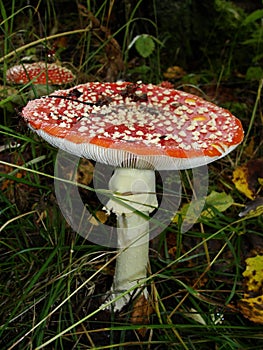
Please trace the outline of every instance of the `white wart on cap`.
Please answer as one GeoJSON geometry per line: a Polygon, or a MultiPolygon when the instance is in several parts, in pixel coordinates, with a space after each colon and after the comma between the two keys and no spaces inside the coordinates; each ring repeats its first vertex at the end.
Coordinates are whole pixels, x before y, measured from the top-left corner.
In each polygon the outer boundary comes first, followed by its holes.
{"type": "Polygon", "coordinates": [[[90,82],[70,89],[57,91],[46,97],[30,101],[22,111],[22,115],[29,124],[39,135],[52,144],[75,155],[119,167],[147,167],[145,163],[158,170],[183,169],[204,165],[224,156],[233,150],[243,140],[243,131],[241,122],[228,111],[191,94],[150,84],[136,84],[125,82],[108,83],[90,82]]]}
{"type": "Polygon", "coordinates": [[[41,62],[27,63],[13,66],[7,70],[6,75],[6,79],[8,83],[15,84],[26,84],[31,81],[34,84],[44,84],[57,85],[66,84],[72,82],[75,78],[74,74],[68,69],[55,63],[48,63],[39,61],[41,62]]]}

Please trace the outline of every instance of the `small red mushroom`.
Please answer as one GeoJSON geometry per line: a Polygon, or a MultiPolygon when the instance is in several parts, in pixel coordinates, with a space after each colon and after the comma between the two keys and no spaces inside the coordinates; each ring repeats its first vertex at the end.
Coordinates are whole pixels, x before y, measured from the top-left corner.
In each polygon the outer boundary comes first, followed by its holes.
{"type": "Polygon", "coordinates": [[[22,115],[33,130],[50,143],[72,154],[115,166],[116,169],[109,183],[109,188],[113,194],[106,207],[116,213],[118,221],[118,243],[120,248],[124,248],[117,258],[115,273],[112,289],[112,298],[118,297],[114,302],[114,310],[120,310],[128,301],[131,293],[126,293],[121,298],[122,292],[134,289],[138,282],[146,277],[148,257],[149,223],[147,218],[157,205],[155,186],[155,170],[174,170],[192,168],[207,164],[226,155],[241,143],[244,134],[240,121],[228,111],[189,93],[150,84],[121,82],[111,83],[90,82],[67,90],[60,90],[46,97],[29,102],[23,110],[22,115]],[[127,192],[129,201],[127,207],[127,192]]]}
{"type": "Polygon", "coordinates": [[[64,84],[71,83],[75,78],[74,74],[68,69],[55,63],[48,63],[39,61],[41,62],[27,63],[16,65],[8,69],[6,73],[6,79],[9,84],[26,84],[31,81],[34,84],[41,84],[60,85],[64,84]]]}

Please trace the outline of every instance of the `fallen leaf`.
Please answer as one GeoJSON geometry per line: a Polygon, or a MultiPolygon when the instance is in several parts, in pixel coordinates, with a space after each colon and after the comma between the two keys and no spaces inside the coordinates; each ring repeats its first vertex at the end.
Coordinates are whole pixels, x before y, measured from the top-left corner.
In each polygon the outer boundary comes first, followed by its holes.
{"type": "Polygon", "coordinates": [[[255,146],[255,142],[254,137],[252,137],[249,143],[245,149],[244,148],[244,153],[247,157],[251,158],[253,156],[255,149],[254,151],[255,146]]]}
{"type": "Polygon", "coordinates": [[[248,296],[255,296],[255,293],[259,293],[262,289],[263,285],[263,256],[259,255],[256,256],[251,258],[247,258],[246,261],[246,265],[247,263],[246,269],[243,273],[243,275],[246,279],[246,281],[245,285],[247,293],[245,294],[248,296]]]}
{"type": "Polygon", "coordinates": [[[168,79],[179,79],[183,77],[186,73],[181,67],[177,66],[172,66],[167,68],[166,72],[163,73],[164,77],[168,79]]]}
{"type": "Polygon", "coordinates": [[[263,324],[263,303],[262,305],[263,297],[261,296],[253,298],[241,299],[239,302],[239,306],[240,310],[244,317],[248,318],[251,321],[255,323],[262,324],[263,324]]]}
{"type": "MultiPolygon", "coordinates": [[[[200,201],[198,207],[198,203],[189,211],[190,203],[184,204],[181,208],[176,214],[172,220],[172,222],[177,223],[186,219],[186,218],[191,222],[197,221],[198,217],[202,217],[211,218],[215,215],[212,209],[207,209],[203,210],[200,215],[200,210],[203,209],[199,207],[205,205],[200,201]]],[[[224,192],[219,192],[213,191],[205,198],[205,204],[209,207],[214,207],[217,211],[222,212],[229,208],[234,202],[233,198],[229,195],[224,192]]]]}
{"type": "Polygon", "coordinates": [[[101,223],[103,224],[107,221],[109,216],[108,215],[105,211],[99,210],[95,212],[93,216],[92,214],[89,219],[89,222],[93,225],[97,226],[101,223]]]}
{"type": "Polygon", "coordinates": [[[259,197],[254,200],[247,203],[243,211],[242,210],[239,214],[240,217],[255,217],[263,214],[263,197],[259,197]]]}
{"type": "MultiPolygon", "coordinates": [[[[1,188],[2,192],[3,191],[7,189],[13,184],[15,183],[15,180],[9,179],[5,179],[2,184],[0,188],[1,188]]],[[[23,172],[17,172],[14,177],[15,178],[19,179],[23,177],[24,175],[25,177],[25,172],[21,173],[23,172]]]]}
{"type": "Polygon", "coordinates": [[[251,321],[259,324],[263,324],[263,297],[262,293],[263,281],[263,255],[258,255],[251,258],[246,258],[246,269],[243,273],[245,290],[244,296],[238,303],[239,308],[242,314],[251,321]]]}
{"type": "Polygon", "coordinates": [[[260,187],[259,179],[263,178],[263,159],[254,159],[256,160],[251,160],[246,163],[246,164],[239,167],[234,170],[233,175],[233,181],[237,189],[244,194],[250,199],[253,200],[256,196],[259,185],[260,187]]]}
{"type": "Polygon", "coordinates": [[[76,179],[77,182],[87,186],[92,182],[93,178],[94,167],[92,163],[88,160],[83,158],[81,158],[79,164],[77,172],[76,179]]]}
{"type": "MultiPolygon", "coordinates": [[[[205,202],[208,207],[212,207],[216,209],[217,211],[222,212],[223,212],[231,206],[234,202],[234,201],[231,195],[229,195],[224,192],[220,192],[212,191],[206,198],[205,202]]],[[[203,217],[211,218],[215,215],[212,209],[207,208],[209,209],[204,210],[201,215],[203,217]]]]}
{"type": "MultiPolygon", "coordinates": [[[[153,313],[153,308],[150,303],[149,300],[146,299],[144,295],[140,295],[135,301],[133,305],[130,321],[133,324],[148,324],[150,315],[153,313]]],[[[143,327],[137,330],[137,331],[141,336],[145,336],[147,329],[143,327]]]]}

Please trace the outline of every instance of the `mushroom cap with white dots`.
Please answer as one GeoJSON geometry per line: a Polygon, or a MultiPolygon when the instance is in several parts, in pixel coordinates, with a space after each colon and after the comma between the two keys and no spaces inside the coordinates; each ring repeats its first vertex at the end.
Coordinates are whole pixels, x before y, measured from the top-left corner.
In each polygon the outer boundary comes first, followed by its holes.
{"type": "Polygon", "coordinates": [[[6,75],[7,82],[13,84],[26,84],[31,81],[34,84],[47,84],[60,85],[70,83],[75,79],[75,75],[67,68],[59,65],[55,63],[50,63],[39,61],[39,62],[19,64],[12,67],[7,70],[6,75]]]}
{"type": "Polygon", "coordinates": [[[65,90],[59,90],[46,97],[30,101],[22,111],[22,115],[33,130],[48,142],[57,147],[77,156],[87,158],[117,167],[152,168],[157,170],[182,169],[192,168],[212,162],[226,155],[241,143],[243,138],[243,129],[240,121],[227,110],[217,106],[197,96],[184,92],[150,84],[122,82],[110,83],[90,82],[65,90]]]}

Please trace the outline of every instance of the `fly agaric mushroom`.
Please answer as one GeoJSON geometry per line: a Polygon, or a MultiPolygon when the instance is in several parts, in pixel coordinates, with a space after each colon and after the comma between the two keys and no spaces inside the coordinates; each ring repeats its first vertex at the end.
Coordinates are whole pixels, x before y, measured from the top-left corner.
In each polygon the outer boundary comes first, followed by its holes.
{"type": "Polygon", "coordinates": [[[148,257],[149,225],[149,214],[158,206],[155,192],[155,170],[177,170],[201,166],[221,158],[233,150],[243,140],[243,130],[240,121],[228,111],[191,94],[150,84],[121,82],[109,83],[90,82],[67,90],[60,90],[46,97],[29,102],[23,110],[22,115],[33,130],[51,144],[77,156],[93,159],[98,162],[115,166],[115,171],[109,183],[109,187],[113,195],[105,207],[117,214],[118,232],[118,246],[122,249],[117,258],[114,278],[111,290],[112,298],[117,297],[114,306],[114,310],[119,310],[129,301],[130,293],[123,295],[123,291],[130,291],[136,288],[137,283],[146,277],[148,257]]]}
{"type": "Polygon", "coordinates": [[[6,73],[6,79],[9,84],[26,84],[30,82],[34,84],[43,84],[60,85],[70,83],[75,79],[74,75],[70,70],[55,63],[48,63],[39,61],[41,62],[27,63],[16,65],[8,69],[6,73]]]}

